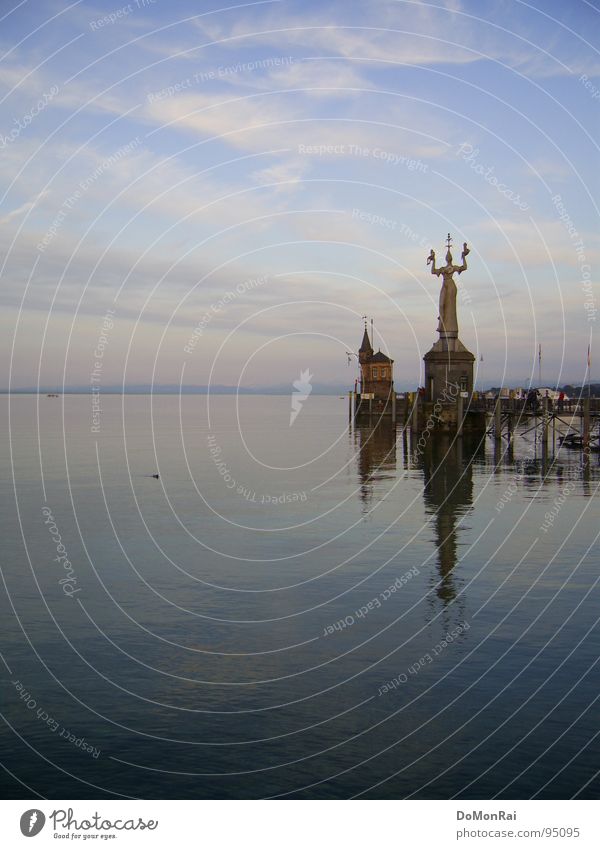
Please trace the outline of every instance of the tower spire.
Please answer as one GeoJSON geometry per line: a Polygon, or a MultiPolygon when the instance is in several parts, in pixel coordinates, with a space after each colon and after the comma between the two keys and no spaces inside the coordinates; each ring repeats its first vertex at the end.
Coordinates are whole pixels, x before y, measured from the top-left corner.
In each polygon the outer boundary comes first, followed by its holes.
{"type": "Polygon", "coordinates": [[[364,323],[364,331],[361,345],[359,349],[359,360],[370,357],[373,353],[373,349],[369,338],[367,320],[367,316],[362,316],[364,323]]]}

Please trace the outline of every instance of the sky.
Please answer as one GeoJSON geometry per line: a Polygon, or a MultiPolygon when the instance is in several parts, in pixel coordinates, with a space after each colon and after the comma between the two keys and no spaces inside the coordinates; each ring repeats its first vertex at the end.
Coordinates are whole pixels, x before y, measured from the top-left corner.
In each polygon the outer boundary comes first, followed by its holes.
{"type": "Polygon", "coordinates": [[[600,378],[600,353],[593,337],[600,310],[599,266],[600,10],[597,0],[470,2],[268,0],[254,3],[135,1],[129,3],[43,0],[1,0],[0,5],[0,240],[2,387],[137,384],[289,385],[308,369],[315,384],[352,384],[364,315],[374,322],[374,344],[394,359],[397,388],[413,388],[422,382],[422,357],[435,341],[440,283],[425,264],[431,248],[443,259],[448,232],[452,235],[455,263],[468,242],[468,269],[458,278],[460,339],[477,356],[478,386],[537,383],[541,344],[542,386],[584,381],[590,344],[592,380],[600,378]]]}

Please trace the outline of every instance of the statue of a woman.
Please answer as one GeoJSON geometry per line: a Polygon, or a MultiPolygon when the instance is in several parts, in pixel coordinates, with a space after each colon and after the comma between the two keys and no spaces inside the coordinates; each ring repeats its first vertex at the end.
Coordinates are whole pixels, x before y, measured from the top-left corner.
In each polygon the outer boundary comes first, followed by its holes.
{"type": "Polygon", "coordinates": [[[450,248],[450,237],[448,237],[448,248],[446,256],[446,265],[440,268],[436,268],[435,261],[435,253],[432,248],[426,264],[432,264],[431,273],[438,276],[443,275],[443,281],[439,301],[439,315],[438,332],[446,336],[458,336],[458,326],[456,306],[457,288],[453,278],[455,272],[460,274],[467,269],[466,257],[470,252],[465,241],[463,245],[462,258],[462,266],[453,265],[453,260],[450,248]]]}

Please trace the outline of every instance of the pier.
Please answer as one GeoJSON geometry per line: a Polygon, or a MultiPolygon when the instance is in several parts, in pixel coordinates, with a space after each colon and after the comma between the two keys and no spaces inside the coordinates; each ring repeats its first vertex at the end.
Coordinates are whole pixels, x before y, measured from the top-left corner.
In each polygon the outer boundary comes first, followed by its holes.
{"type": "MultiPolygon", "coordinates": [[[[437,266],[433,248],[426,260],[432,275],[443,278],[439,297],[438,338],[424,356],[424,386],[413,392],[396,393],[393,379],[393,359],[380,351],[374,352],[367,328],[366,315],[362,342],[357,354],[347,352],[349,359],[354,355],[359,362],[360,375],[348,397],[348,413],[350,422],[374,425],[383,420],[414,434],[430,433],[461,436],[466,433],[490,437],[500,444],[504,440],[510,442],[517,427],[523,436],[529,433],[547,449],[551,439],[554,449],[558,441],[571,449],[579,447],[597,451],[599,446],[600,399],[588,395],[554,402],[547,395],[540,397],[539,391],[531,389],[528,398],[516,397],[519,393],[500,394],[492,399],[474,389],[474,356],[460,339],[457,312],[457,288],[454,277],[468,270],[467,257],[470,252],[467,243],[463,243],[460,266],[453,263],[451,234],[447,234],[445,264],[437,266]]],[[[371,335],[373,339],[373,324],[371,320],[371,335]]]]}
{"type": "Polygon", "coordinates": [[[464,433],[481,433],[498,442],[510,442],[516,430],[520,430],[521,435],[533,434],[533,438],[544,446],[562,444],[575,448],[588,446],[597,451],[600,440],[600,398],[586,397],[569,399],[564,402],[560,411],[552,408],[548,398],[543,398],[536,409],[531,409],[526,400],[508,397],[491,399],[475,391],[470,398],[458,389],[454,402],[430,402],[419,392],[397,393],[393,390],[386,399],[375,399],[369,393],[366,398],[358,392],[351,390],[348,395],[349,421],[376,426],[380,422],[387,422],[416,434],[425,430],[460,436],[464,433]]]}

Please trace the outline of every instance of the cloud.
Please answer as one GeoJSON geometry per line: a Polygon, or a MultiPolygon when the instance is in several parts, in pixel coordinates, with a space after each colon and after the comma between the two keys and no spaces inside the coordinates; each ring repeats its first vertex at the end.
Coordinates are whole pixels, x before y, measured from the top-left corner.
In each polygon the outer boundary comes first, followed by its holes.
{"type": "Polygon", "coordinates": [[[363,8],[354,9],[351,17],[345,4],[335,3],[318,11],[304,9],[296,13],[286,8],[268,6],[262,10],[253,10],[252,14],[237,12],[234,20],[226,16],[197,18],[194,24],[208,43],[207,49],[216,45],[221,50],[235,50],[252,45],[302,48],[313,54],[321,51],[327,56],[335,55],[354,61],[367,61],[371,63],[420,66],[467,65],[481,60],[494,59],[516,66],[530,60],[535,48],[518,34],[511,33],[509,28],[491,27],[489,17],[468,14],[458,2],[441,3],[435,6],[417,3],[372,2],[363,8]]]}
{"type": "MultiPolygon", "coordinates": [[[[435,4],[389,2],[385,0],[373,0],[369,4],[349,9],[346,3],[333,2],[317,10],[287,3],[270,5],[247,12],[236,9],[235,13],[197,17],[192,23],[205,40],[201,53],[262,49],[266,46],[283,51],[294,48],[304,50],[309,55],[322,54],[381,67],[397,65],[437,67],[441,65],[466,66],[483,61],[497,62],[530,78],[545,78],[584,72],[591,76],[600,75],[600,60],[582,55],[578,33],[559,20],[557,14],[552,18],[541,10],[534,10],[528,15],[513,16],[504,2],[481,4],[465,4],[451,0],[435,4]]],[[[168,54],[169,49],[163,44],[146,44],[148,48],[168,54]]],[[[181,52],[182,57],[197,61],[198,52],[181,52]]]]}
{"type": "Polygon", "coordinates": [[[40,200],[47,196],[49,192],[44,190],[31,200],[24,203],[9,212],[0,219],[0,224],[7,224],[13,219],[18,217],[31,210],[38,204],[40,200]]]}
{"type": "Polygon", "coordinates": [[[303,160],[287,160],[287,161],[276,163],[263,169],[256,171],[251,174],[251,178],[259,185],[265,185],[276,184],[275,191],[279,193],[291,191],[300,184],[303,178],[310,169],[309,161],[303,160]]]}
{"type": "Polygon", "coordinates": [[[290,61],[284,61],[281,65],[270,67],[267,73],[244,73],[223,76],[224,80],[232,85],[262,90],[301,89],[305,95],[333,97],[355,96],[354,89],[373,88],[368,76],[357,67],[353,67],[343,60],[332,60],[321,58],[294,59],[290,56],[290,61]]]}
{"type": "Polygon", "coordinates": [[[398,101],[388,104],[383,119],[369,122],[369,113],[357,99],[341,114],[328,109],[323,113],[312,98],[296,94],[264,93],[232,98],[198,93],[191,93],[148,103],[142,116],[163,131],[180,129],[203,140],[215,140],[246,151],[269,151],[285,149],[298,152],[302,146],[324,145],[336,148],[339,155],[352,155],[348,144],[370,149],[391,147],[409,158],[435,158],[447,155],[448,144],[442,140],[443,130],[423,109],[398,101]]]}
{"type": "Polygon", "coordinates": [[[276,132],[277,125],[292,120],[295,116],[295,110],[281,97],[273,97],[220,98],[216,96],[196,93],[175,97],[170,97],[147,104],[144,114],[157,126],[162,129],[172,125],[178,128],[193,131],[196,136],[223,138],[231,144],[246,149],[250,147],[263,149],[277,147],[281,140],[281,130],[275,143],[268,143],[272,133],[276,132]]]}

